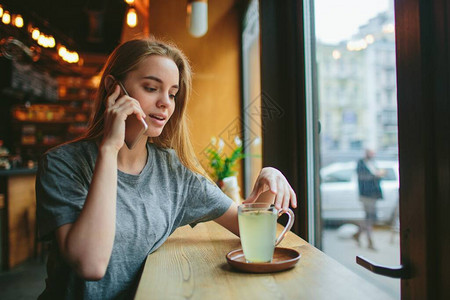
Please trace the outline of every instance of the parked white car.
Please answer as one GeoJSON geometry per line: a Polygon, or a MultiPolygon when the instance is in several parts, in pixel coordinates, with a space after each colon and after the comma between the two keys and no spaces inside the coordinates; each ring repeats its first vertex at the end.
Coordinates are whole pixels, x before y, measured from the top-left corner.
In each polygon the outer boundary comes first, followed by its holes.
{"type": "MultiPolygon", "coordinates": [[[[320,173],[321,177],[320,192],[321,190],[321,204],[322,218],[325,222],[330,221],[353,221],[364,220],[365,214],[362,205],[359,199],[358,183],[356,169],[357,161],[350,162],[334,163],[321,169],[320,173]]],[[[385,170],[385,175],[381,182],[381,186],[383,194],[383,199],[377,201],[377,223],[391,224],[396,216],[396,210],[398,205],[399,193],[398,161],[376,161],[377,168],[385,170]]]]}

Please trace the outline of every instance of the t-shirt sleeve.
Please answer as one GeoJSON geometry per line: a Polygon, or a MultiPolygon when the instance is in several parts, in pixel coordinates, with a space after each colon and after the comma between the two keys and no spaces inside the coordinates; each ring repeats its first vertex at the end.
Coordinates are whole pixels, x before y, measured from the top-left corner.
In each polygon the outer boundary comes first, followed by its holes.
{"type": "Polygon", "coordinates": [[[39,238],[43,240],[51,239],[52,235],[56,229],[62,225],[75,222],[81,211],[87,195],[90,178],[82,169],[88,169],[87,165],[77,157],[63,151],[56,151],[47,153],[41,160],[39,164],[36,180],[36,196],[37,206],[36,210],[38,231],[39,238]]]}
{"type": "Polygon", "coordinates": [[[189,176],[187,176],[187,195],[182,212],[181,220],[179,226],[183,226],[189,224],[193,227],[198,223],[213,220],[223,215],[230,207],[233,201],[226,195],[222,191],[219,187],[203,176],[194,173],[188,170],[189,176]]]}

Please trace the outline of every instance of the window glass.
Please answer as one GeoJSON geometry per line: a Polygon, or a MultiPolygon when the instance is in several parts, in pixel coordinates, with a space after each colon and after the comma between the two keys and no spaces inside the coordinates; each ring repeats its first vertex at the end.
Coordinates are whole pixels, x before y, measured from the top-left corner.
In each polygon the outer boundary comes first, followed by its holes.
{"type": "Polygon", "coordinates": [[[397,181],[397,177],[395,172],[394,169],[390,168],[384,168],[386,169],[382,169],[382,171],[384,174],[382,178],[382,180],[389,181],[397,181]]]}
{"type": "MultiPolygon", "coordinates": [[[[308,161],[320,162],[312,174],[316,181],[308,182],[308,189],[316,191],[308,196],[309,207],[315,207],[307,212],[315,231],[309,234],[323,251],[396,298],[400,298],[400,280],[374,275],[355,263],[355,255],[361,255],[387,265],[397,265],[400,261],[398,209],[398,175],[396,73],[394,9],[393,0],[305,0],[305,53],[307,101],[307,115],[314,115],[314,121],[308,124],[308,128],[320,124],[318,131],[308,130],[307,141],[312,142],[319,151],[309,151],[308,161]],[[315,176],[318,169],[321,176],[315,176]]],[[[308,179],[312,175],[308,169],[308,179]]]]}
{"type": "Polygon", "coordinates": [[[244,191],[244,198],[249,195],[262,167],[262,126],[261,115],[268,106],[264,104],[267,100],[261,92],[260,80],[260,49],[259,14],[258,12],[259,8],[257,0],[252,0],[249,4],[244,19],[244,23],[242,37],[242,53],[243,75],[243,136],[244,134],[243,148],[246,156],[244,162],[244,178],[245,182],[244,191]]]}
{"type": "Polygon", "coordinates": [[[356,170],[352,170],[346,169],[348,170],[343,170],[334,172],[324,177],[323,182],[329,182],[327,183],[338,182],[350,182],[353,175],[354,175],[355,171],[356,170]]]}

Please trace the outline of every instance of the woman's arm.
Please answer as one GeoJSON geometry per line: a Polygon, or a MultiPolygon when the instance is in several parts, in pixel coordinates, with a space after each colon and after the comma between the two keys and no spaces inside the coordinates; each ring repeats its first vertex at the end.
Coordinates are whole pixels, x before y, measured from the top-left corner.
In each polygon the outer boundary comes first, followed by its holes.
{"type": "Polygon", "coordinates": [[[236,235],[239,236],[238,215],[237,204],[233,202],[229,208],[223,215],[216,219],[214,221],[236,235]]]}
{"type": "Polygon", "coordinates": [[[94,172],[88,194],[84,205],[79,217],[74,223],[64,225],[57,229],[56,233],[56,237],[60,251],[63,256],[79,276],[87,280],[100,280],[104,275],[111,255],[115,232],[116,203],[117,185],[117,154],[107,148],[99,151],[94,172]]]}
{"type": "MultiPolygon", "coordinates": [[[[267,167],[262,169],[256,181],[252,192],[248,198],[243,203],[263,202],[272,201],[277,209],[285,211],[288,209],[290,204],[293,208],[297,208],[297,199],[295,193],[284,176],[278,169],[267,167]]],[[[219,224],[226,228],[233,233],[239,236],[238,214],[237,210],[237,206],[234,202],[227,211],[220,217],[214,220],[219,224]]]]}
{"type": "Polygon", "coordinates": [[[112,251],[115,233],[117,184],[117,164],[118,152],[124,146],[125,119],[132,113],[143,113],[137,101],[126,96],[118,98],[121,92],[118,85],[107,100],[107,109],[105,113],[104,135],[100,145],[92,179],[83,208],[78,218],[74,223],[64,225],[57,229],[56,236],[59,248],[64,258],[81,277],[87,280],[100,280],[105,274],[112,251]]]}

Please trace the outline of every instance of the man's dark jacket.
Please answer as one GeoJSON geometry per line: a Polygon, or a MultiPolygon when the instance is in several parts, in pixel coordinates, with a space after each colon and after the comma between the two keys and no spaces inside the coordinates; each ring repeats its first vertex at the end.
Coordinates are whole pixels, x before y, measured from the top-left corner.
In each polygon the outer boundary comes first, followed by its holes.
{"type": "Polygon", "coordinates": [[[380,184],[381,179],[370,171],[366,165],[364,159],[359,159],[357,166],[358,181],[359,189],[359,194],[362,196],[378,199],[383,198],[382,192],[380,184]]]}

